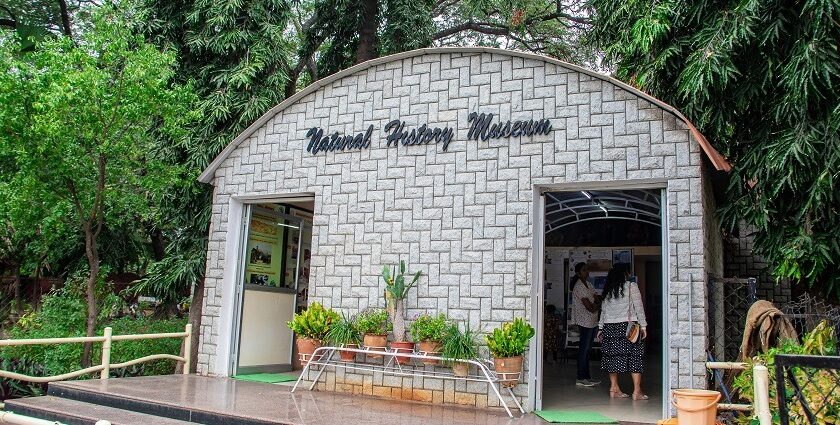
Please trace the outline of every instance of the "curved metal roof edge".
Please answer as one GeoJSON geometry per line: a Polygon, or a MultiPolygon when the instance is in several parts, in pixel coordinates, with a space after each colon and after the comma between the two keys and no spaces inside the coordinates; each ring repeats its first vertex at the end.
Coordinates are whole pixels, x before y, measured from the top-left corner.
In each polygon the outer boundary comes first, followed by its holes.
{"type": "Polygon", "coordinates": [[[209,183],[213,180],[215,172],[239,144],[246,139],[273,117],[303,97],[335,81],[365,69],[385,63],[428,54],[455,53],[489,53],[538,60],[550,63],[606,81],[649,101],[666,111],[671,113],[686,124],[689,130],[713,165],[719,171],[731,171],[731,166],[726,158],[716,150],[688,119],[674,107],[619,80],[582,67],[542,55],[526,52],[485,47],[435,47],[412,50],[369,60],[330,75],[314,82],[302,90],[285,99],[265,113],[236,137],[219,153],[198,178],[200,182],[209,183]]]}

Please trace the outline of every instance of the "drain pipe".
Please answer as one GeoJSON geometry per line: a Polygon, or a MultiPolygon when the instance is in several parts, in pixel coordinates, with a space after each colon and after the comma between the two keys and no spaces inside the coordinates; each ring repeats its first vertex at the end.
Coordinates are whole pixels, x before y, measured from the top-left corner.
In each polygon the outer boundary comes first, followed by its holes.
{"type": "Polygon", "coordinates": [[[689,336],[690,372],[690,388],[694,390],[694,354],[693,331],[693,294],[694,290],[693,281],[693,273],[689,273],[689,281],[688,302],[689,306],[688,310],[689,336]]]}

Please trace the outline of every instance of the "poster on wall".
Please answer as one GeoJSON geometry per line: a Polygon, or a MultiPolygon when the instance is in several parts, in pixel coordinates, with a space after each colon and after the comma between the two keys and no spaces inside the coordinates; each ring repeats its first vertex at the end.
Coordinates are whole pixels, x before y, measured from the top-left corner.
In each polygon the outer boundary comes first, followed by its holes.
{"type": "Polygon", "coordinates": [[[633,253],[632,249],[628,248],[627,249],[613,250],[613,258],[612,260],[613,266],[619,266],[623,267],[626,271],[632,275],[634,274],[633,263],[633,253]]]}
{"type": "Polygon", "coordinates": [[[280,274],[281,250],[281,242],[284,230],[276,224],[277,219],[259,211],[255,211],[252,215],[249,225],[249,236],[247,246],[246,283],[267,286],[278,286],[280,274]]]}

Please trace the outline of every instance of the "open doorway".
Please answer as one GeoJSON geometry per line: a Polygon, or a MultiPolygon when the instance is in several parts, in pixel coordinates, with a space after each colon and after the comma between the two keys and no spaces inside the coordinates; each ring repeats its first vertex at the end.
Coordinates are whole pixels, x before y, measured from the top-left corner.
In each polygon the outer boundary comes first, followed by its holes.
{"type": "MultiPolygon", "coordinates": [[[[661,189],[638,190],[593,190],[545,192],[543,269],[542,372],[542,410],[585,410],[594,411],[617,420],[648,423],[654,423],[662,416],[663,402],[663,348],[667,338],[663,329],[663,247],[661,189]],[[611,398],[609,376],[601,369],[602,349],[600,341],[594,341],[589,352],[588,368],[592,382],[601,382],[591,387],[578,380],[578,356],[581,351],[581,332],[573,317],[575,306],[572,279],[581,268],[588,271],[587,282],[598,295],[602,293],[608,272],[616,266],[628,271],[631,280],[636,282],[641,293],[648,325],[648,337],[644,342],[644,371],[642,375],[642,389],[649,397],[648,401],[622,398],[611,398]]],[[[629,372],[618,376],[621,389],[626,393],[632,393],[633,386],[629,372]]]]}
{"type": "Polygon", "coordinates": [[[247,206],[244,237],[241,244],[241,258],[238,285],[237,322],[232,354],[234,375],[289,371],[295,368],[294,335],[285,324],[292,319],[295,312],[305,308],[308,294],[314,200],[308,198],[289,202],[252,204],[247,206]]]}

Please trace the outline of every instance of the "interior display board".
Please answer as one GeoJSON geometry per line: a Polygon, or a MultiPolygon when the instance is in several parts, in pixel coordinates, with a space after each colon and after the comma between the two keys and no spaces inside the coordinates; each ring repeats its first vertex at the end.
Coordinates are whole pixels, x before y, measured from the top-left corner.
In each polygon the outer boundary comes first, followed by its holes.
{"type": "Polygon", "coordinates": [[[268,211],[254,209],[249,225],[249,235],[247,244],[245,273],[246,283],[267,286],[278,286],[280,281],[280,272],[283,253],[282,241],[285,229],[277,224],[278,219],[268,211]]]}

